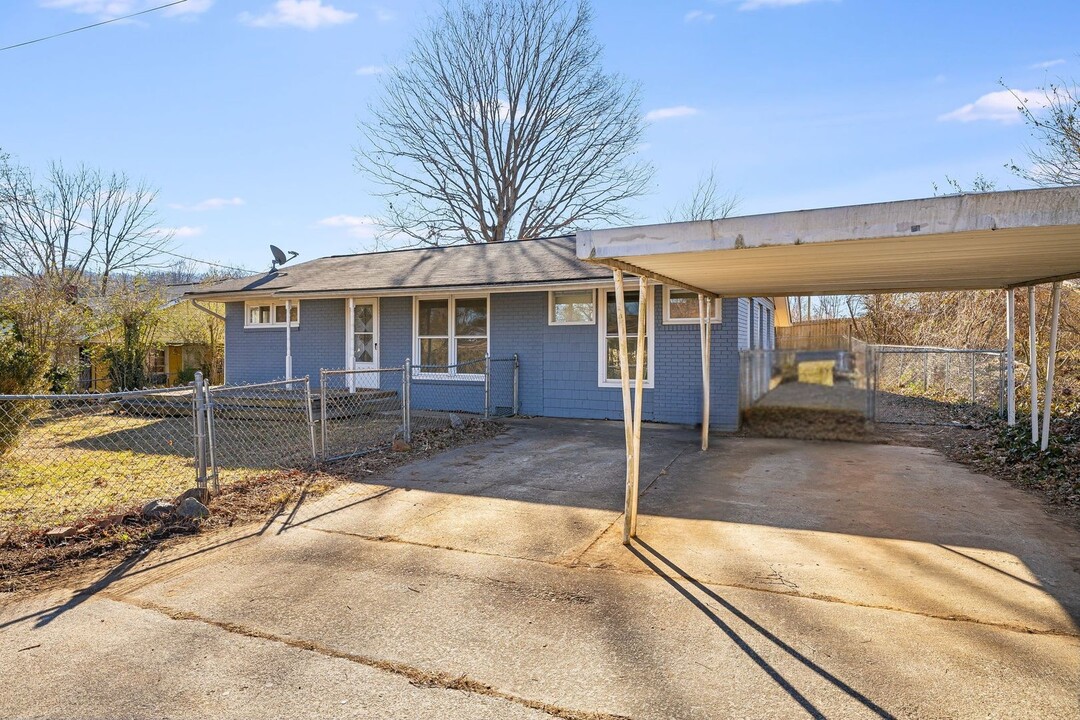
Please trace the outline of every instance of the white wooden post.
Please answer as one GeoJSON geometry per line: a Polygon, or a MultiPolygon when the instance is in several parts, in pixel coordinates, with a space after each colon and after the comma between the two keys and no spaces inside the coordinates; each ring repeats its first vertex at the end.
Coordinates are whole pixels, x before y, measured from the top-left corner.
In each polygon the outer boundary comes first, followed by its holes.
{"type": "Polygon", "coordinates": [[[706,314],[706,298],[702,295],[698,295],[702,374],[702,423],[701,446],[702,452],[708,449],[708,437],[710,404],[709,399],[709,369],[707,328],[710,319],[706,314]]]}
{"type": "Polygon", "coordinates": [[[645,370],[645,361],[648,345],[646,337],[646,318],[651,306],[652,287],[646,277],[639,277],[638,318],[635,359],[635,374],[634,425],[633,440],[631,502],[629,521],[629,537],[636,537],[638,506],[640,484],[641,426],[642,420],[643,390],[645,370]]]}
{"type": "Polygon", "coordinates": [[[624,284],[624,278],[621,270],[614,268],[613,273],[615,285],[616,312],[618,332],[618,344],[623,407],[626,454],[626,483],[624,513],[623,544],[629,544],[631,535],[631,506],[636,499],[632,495],[633,449],[633,419],[630,390],[624,284]]]}
{"type": "Polygon", "coordinates": [[[1034,445],[1039,443],[1038,403],[1037,343],[1035,290],[1035,286],[1028,286],[1029,339],[1029,375],[1031,415],[1031,440],[1034,445]]]}
{"type": "Polygon", "coordinates": [[[1048,446],[1051,414],[1057,343],[1060,310],[1061,282],[1054,282],[1052,288],[1052,310],[1049,347],[1044,395],[1044,405],[1041,438],[1041,450],[1047,450],[1048,446]]]}
{"type": "Polygon", "coordinates": [[[1007,422],[1010,427],[1016,424],[1016,398],[1015,375],[1015,290],[1009,287],[1006,291],[1006,310],[1007,314],[1006,323],[1007,336],[1006,345],[1006,386],[1007,422]]]}
{"type": "Polygon", "coordinates": [[[286,300],[286,346],[285,369],[285,376],[287,380],[291,380],[293,376],[291,348],[291,300],[286,300]]]}

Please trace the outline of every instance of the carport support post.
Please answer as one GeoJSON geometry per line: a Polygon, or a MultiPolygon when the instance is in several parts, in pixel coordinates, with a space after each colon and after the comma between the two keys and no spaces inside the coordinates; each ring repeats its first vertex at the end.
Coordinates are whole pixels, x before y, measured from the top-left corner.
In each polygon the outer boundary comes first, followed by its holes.
{"type": "Polygon", "coordinates": [[[1006,388],[1007,420],[1008,426],[1014,426],[1016,422],[1015,355],[1015,291],[1012,287],[1006,290],[1006,328],[1007,332],[1006,349],[1006,388]]]}
{"type": "Polygon", "coordinates": [[[706,298],[699,294],[699,312],[701,347],[702,377],[702,424],[701,447],[702,451],[707,451],[709,442],[710,413],[711,335],[712,298],[706,298]]]}
{"type": "Polygon", "coordinates": [[[618,334],[618,348],[623,405],[624,429],[626,452],[626,483],[624,513],[623,544],[629,544],[631,535],[631,509],[636,500],[632,493],[633,451],[633,420],[630,389],[624,283],[623,272],[619,269],[613,269],[615,287],[616,311],[618,334]]]}
{"type": "Polygon", "coordinates": [[[1029,341],[1029,374],[1031,417],[1031,440],[1034,445],[1039,443],[1038,405],[1037,345],[1035,287],[1028,286],[1029,341]]]}
{"type": "Polygon", "coordinates": [[[1050,426],[1051,406],[1052,402],[1059,320],[1060,310],[1061,282],[1054,282],[1052,288],[1052,309],[1046,379],[1045,384],[1041,439],[1041,450],[1045,451],[1048,447],[1050,426]]]}
{"type": "MultiPolygon", "coordinates": [[[[638,322],[635,346],[635,389],[632,467],[632,500],[629,518],[629,537],[636,537],[638,502],[640,484],[639,480],[643,389],[645,368],[644,364],[648,349],[648,344],[645,336],[647,315],[652,305],[652,287],[646,277],[639,277],[638,309],[638,322]]],[[[649,362],[655,362],[650,357],[649,362]]]]}

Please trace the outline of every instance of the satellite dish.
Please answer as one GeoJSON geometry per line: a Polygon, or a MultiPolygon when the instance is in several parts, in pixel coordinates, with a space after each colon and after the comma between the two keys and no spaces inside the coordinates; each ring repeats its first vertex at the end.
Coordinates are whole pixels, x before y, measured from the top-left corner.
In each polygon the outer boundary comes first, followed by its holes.
{"type": "Polygon", "coordinates": [[[276,271],[277,267],[286,263],[300,254],[294,251],[289,251],[288,255],[278,247],[275,245],[271,244],[270,249],[274,259],[272,262],[270,271],[272,272],[276,271]]]}

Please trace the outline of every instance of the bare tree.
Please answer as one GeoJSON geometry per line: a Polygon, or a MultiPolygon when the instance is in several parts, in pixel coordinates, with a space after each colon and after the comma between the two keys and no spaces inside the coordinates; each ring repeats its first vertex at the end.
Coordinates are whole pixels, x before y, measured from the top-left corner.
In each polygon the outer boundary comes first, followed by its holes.
{"type": "Polygon", "coordinates": [[[357,168],[381,186],[387,214],[381,219],[384,235],[404,235],[418,243],[491,242],[556,234],[593,223],[626,221],[630,217],[624,202],[647,191],[653,168],[635,157],[644,129],[637,87],[619,76],[604,73],[600,63],[601,48],[591,31],[592,11],[585,0],[569,6],[561,0],[452,0],[416,38],[408,57],[383,77],[380,100],[371,109],[370,119],[360,124],[363,141],[356,158],[357,168]]]}
{"type": "Polygon", "coordinates": [[[1019,104],[1018,109],[1022,114],[1037,144],[1026,148],[1030,164],[1024,168],[1011,160],[1006,166],[1009,170],[1039,186],[1075,185],[1080,184],[1080,99],[1073,81],[1061,81],[1040,89],[1043,97],[1033,101],[1014,94],[1019,104]]]}
{"type": "Polygon", "coordinates": [[[69,172],[60,162],[52,163],[39,184],[29,169],[12,163],[5,155],[0,158],[0,270],[26,278],[43,278],[61,289],[77,288],[92,275],[101,295],[106,293],[110,277],[113,273],[161,266],[161,252],[171,246],[171,234],[159,228],[153,204],[157,193],[143,182],[134,182],[121,172],[108,174],[81,166],[69,172]]]}
{"type": "Polygon", "coordinates": [[[665,218],[666,222],[709,220],[726,218],[736,210],[742,202],[738,193],[722,190],[719,185],[714,164],[706,174],[702,174],[688,199],[668,210],[665,218]]]}

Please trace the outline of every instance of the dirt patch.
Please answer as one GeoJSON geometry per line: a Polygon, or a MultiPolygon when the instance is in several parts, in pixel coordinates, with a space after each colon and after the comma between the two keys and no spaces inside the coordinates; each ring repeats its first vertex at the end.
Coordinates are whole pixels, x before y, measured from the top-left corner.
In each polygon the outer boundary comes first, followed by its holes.
{"type": "Polygon", "coordinates": [[[318,470],[275,471],[239,478],[225,485],[210,503],[212,515],[203,521],[175,519],[149,520],[141,516],[136,506],[112,515],[87,518],[72,526],[73,534],[69,537],[51,540],[43,530],[13,530],[0,537],[0,593],[34,589],[61,581],[70,580],[72,575],[135,559],[162,545],[182,542],[186,536],[203,535],[248,522],[261,521],[282,513],[297,500],[315,498],[340,485],[352,482],[368,482],[383,473],[410,462],[426,458],[448,449],[481,441],[503,433],[505,426],[495,422],[471,421],[460,429],[448,428],[415,432],[410,446],[377,450],[362,456],[336,461],[318,470]]]}
{"type": "Polygon", "coordinates": [[[871,429],[866,419],[867,391],[844,384],[830,386],[792,382],[779,385],[742,413],[743,432],[750,436],[818,440],[831,440],[873,442],[871,429]]]}

